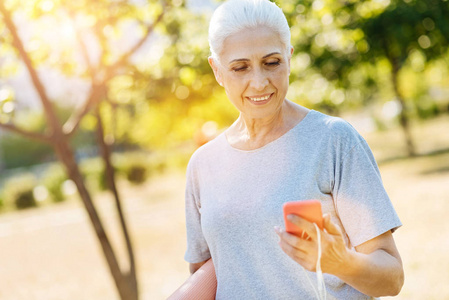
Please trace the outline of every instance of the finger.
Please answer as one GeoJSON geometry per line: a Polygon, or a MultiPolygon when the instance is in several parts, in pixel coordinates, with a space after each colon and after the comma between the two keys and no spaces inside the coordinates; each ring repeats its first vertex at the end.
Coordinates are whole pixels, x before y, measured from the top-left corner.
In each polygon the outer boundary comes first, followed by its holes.
{"type": "Polygon", "coordinates": [[[287,216],[288,220],[303,230],[303,234],[304,236],[304,231],[312,240],[316,240],[317,234],[316,235],[316,230],[313,224],[305,219],[293,214],[291,214],[287,216]]]}
{"type": "Polygon", "coordinates": [[[278,228],[275,228],[276,232],[280,238],[280,242],[283,242],[289,245],[297,251],[300,251],[304,253],[309,253],[314,250],[315,244],[315,243],[311,241],[303,239],[293,234],[291,234],[277,227],[278,228]]]}
{"type": "Polygon", "coordinates": [[[336,235],[342,235],[342,232],[339,226],[333,222],[332,222],[330,214],[325,214],[323,218],[324,220],[324,227],[329,234],[336,235]]]}
{"type": "Polygon", "coordinates": [[[279,243],[279,244],[283,252],[285,253],[292,259],[298,263],[307,270],[310,271],[315,271],[315,265],[312,261],[314,260],[312,259],[311,259],[310,255],[303,252],[293,247],[289,244],[282,240],[279,243]]]}
{"type": "Polygon", "coordinates": [[[293,259],[302,261],[306,260],[307,256],[307,254],[306,253],[287,242],[286,240],[281,238],[279,245],[284,252],[293,259]]]}
{"type": "Polygon", "coordinates": [[[280,242],[284,242],[292,246],[293,247],[298,248],[301,241],[298,237],[285,231],[285,230],[277,226],[274,227],[276,233],[279,237],[280,238],[280,242]]]}

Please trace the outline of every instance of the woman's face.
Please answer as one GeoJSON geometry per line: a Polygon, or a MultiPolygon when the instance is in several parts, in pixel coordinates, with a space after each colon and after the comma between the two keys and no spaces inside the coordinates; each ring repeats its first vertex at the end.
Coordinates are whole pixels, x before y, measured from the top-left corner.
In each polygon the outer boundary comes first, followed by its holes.
{"type": "Polygon", "coordinates": [[[281,41],[279,35],[270,29],[263,27],[254,29],[245,29],[226,38],[223,49],[219,56],[220,63],[210,58],[208,58],[218,83],[224,87],[227,95],[230,100],[242,114],[246,118],[258,119],[271,117],[278,112],[286,96],[289,82],[290,60],[293,49],[289,52],[281,41]]]}

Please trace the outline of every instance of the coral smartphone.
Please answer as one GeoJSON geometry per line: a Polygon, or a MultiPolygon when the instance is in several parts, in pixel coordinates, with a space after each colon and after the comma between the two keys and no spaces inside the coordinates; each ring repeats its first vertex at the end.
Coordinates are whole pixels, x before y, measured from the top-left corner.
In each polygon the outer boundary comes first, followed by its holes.
{"type": "Polygon", "coordinates": [[[296,225],[287,220],[287,215],[294,214],[305,219],[310,222],[317,224],[320,229],[323,229],[323,219],[321,205],[320,201],[316,200],[301,200],[299,201],[295,201],[284,203],[283,207],[285,227],[287,232],[291,233],[303,238],[307,239],[307,234],[300,228],[296,225]]]}

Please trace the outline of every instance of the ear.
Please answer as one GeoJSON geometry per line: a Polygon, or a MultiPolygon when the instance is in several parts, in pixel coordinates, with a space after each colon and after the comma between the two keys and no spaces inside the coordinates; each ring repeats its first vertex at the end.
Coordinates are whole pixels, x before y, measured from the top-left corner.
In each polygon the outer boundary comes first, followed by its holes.
{"type": "Polygon", "coordinates": [[[222,77],[217,63],[213,57],[211,55],[208,59],[208,61],[214,73],[216,80],[220,86],[223,86],[222,79],[222,77]]]}
{"type": "Polygon", "coordinates": [[[294,50],[293,46],[290,46],[290,51],[288,59],[288,70],[289,76],[291,71],[290,64],[291,58],[293,54],[294,50]]]}

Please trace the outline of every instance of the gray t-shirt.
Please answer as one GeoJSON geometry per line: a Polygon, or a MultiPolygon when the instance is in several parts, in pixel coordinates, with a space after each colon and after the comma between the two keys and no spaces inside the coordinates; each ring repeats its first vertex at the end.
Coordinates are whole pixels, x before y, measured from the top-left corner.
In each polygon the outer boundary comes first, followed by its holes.
{"type": "MultiPolygon", "coordinates": [[[[395,230],[401,223],[383,186],[377,165],[366,142],[351,125],[339,118],[331,117],[312,110],[300,123],[276,140],[256,150],[244,151],[233,148],[227,141],[224,133],[197,150],[190,160],[187,171],[186,202],[187,248],[185,260],[191,263],[202,262],[212,257],[215,267],[218,282],[216,299],[315,299],[315,295],[301,267],[283,252],[278,244],[278,237],[273,229],[275,225],[284,227],[282,208],[284,202],[307,199],[318,199],[322,202],[323,213],[330,213],[333,219],[342,229],[349,247],[355,247],[389,230],[395,230]]],[[[328,299],[373,299],[362,294],[336,277],[324,273],[328,299]]],[[[315,274],[308,272],[312,282],[316,285],[315,274]]]]}

